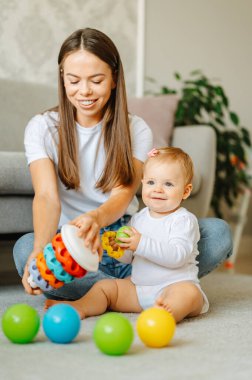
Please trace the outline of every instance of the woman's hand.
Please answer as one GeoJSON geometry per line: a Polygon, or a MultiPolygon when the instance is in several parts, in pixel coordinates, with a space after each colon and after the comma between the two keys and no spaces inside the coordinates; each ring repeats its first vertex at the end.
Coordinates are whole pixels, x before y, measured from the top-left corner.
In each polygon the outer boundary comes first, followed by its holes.
{"type": "Polygon", "coordinates": [[[31,295],[39,295],[43,293],[43,292],[39,287],[33,289],[28,282],[28,277],[30,276],[29,269],[30,262],[35,258],[36,258],[39,253],[40,252],[37,252],[33,251],[29,257],[27,261],[26,265],[24,269],[24,273],[22,279],[22,283],[26,292],[31,295]]]}
{"type": "Polygon", "coordinates": [[[85,245],[91,249],[94,254],[97,250],[98,252],[101,260],[102,250],[100,239],[100,232],[101,226],[99,220],[98,210],[94,210],[81,215],[76,218],[69,223],[76,226],[79,228],[79,236],[83,238],[84,240],[85,245]]]}

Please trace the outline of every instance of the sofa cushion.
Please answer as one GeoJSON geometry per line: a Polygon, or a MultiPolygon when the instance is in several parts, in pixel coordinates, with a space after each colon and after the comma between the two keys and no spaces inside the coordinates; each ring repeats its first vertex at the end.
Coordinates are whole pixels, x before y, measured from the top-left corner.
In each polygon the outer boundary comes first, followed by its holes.
{"type": "Polygon", "coordinates": [[[138,98],[129,98],[128,103],[129,113],[142,117],[152,130],[154,141],[154,147],[161,147],[165,146],[170,145],[173,129],[175,113],[177,108],[179,98],[175,95],[163,95],[159,96],[155,96],[138,98]]]}
{"type": "Polygon", "coordinates": [[[195,168],[194,169],[194,175],[192,183],[193,187],[191,194],[191,196],[192,196],[196,195],[199,191],[201,187],[202,177],[200,171],[195,168]]]}
{"type": "Polygon", "coordinates": [[[26,158],[24,152],[0,152],[0,194],[6,194],[10,195],[19,194],[33,194],[33,189],[31,181],[30,173],[28,168],[26,158]]]}
{"type": "Polygon", "coordinates": [[[1,134],[0,143],[0,151],[24,151],[24,146],[23,142],[24,136],[24,130],[28,122],[33,116],[46,110],[47,109],[57,105],[57,89],[48,85],[25,82],[20,82],[8,79],[0,79],[0,102],[1,106],[0,119],[0,130],[1,134]]]}

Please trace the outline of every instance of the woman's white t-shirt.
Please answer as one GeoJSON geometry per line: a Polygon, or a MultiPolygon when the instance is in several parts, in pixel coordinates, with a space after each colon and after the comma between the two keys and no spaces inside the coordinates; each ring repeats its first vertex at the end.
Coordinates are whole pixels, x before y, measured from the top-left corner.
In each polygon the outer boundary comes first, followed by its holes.
{"type": "MultiPolygon", "coordinates": [[[[61,214],[59,226],[63,225],[81,214],[97,208],[109,198],[110,192],[104,193],[100,190],[94,187],[103,170],[105,162],[105,152],[102,142],[97,153],[97,147],[100,139],[102,127],[102,121],[96,125],[92,127],[85,128],[76,123],[76,128],[79,152],[80,180],[80,187],[77,191],[72,189],[68,190],[58,177],[58,185],[61,202],[61,214]]],[[[58,170],[58,155],[57,151],[58,135],[57,129],[58,113],[49,111],[41,115],[37,115],[31,119],[26,128],[24,141],[27,160],[29,164],[36,160],[44,158],[49,158],[54,162],[56,171],[58,170]]],[[[148,151],[152,148],[152,132],[143,119],[136,116],[130,116],[130,126],[133,157],[143,162],[146,160],[148,151]]],[[[138,202],[135,196],[127,209],[127,214],[132,215],[138,210],[138,202]]]]}

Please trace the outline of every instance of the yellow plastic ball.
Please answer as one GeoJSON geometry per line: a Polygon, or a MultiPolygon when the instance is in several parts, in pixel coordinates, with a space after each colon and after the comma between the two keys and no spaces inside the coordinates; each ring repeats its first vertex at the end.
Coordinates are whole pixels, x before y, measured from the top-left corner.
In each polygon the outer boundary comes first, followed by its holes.
{"type": "Polygon", "coordinates": [[[144,344],[149,347],[158,348],[162,347],[167,346],[173,337],[176,327],[176,323],[174,318],[171,313],[161,308],[153,307],[143,311],[138,317],[136,327],[139,337],[144,344]]]}

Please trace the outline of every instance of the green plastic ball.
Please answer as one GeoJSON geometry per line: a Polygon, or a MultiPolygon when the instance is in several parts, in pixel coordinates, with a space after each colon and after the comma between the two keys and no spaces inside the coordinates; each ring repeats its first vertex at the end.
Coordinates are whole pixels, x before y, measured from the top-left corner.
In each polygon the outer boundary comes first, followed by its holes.
{"type": "Polygon", "coordinates": [[[127,234],[127,230],[130,230],[130,227],[126,226],[123,226],[121,227],[117,230],[115,242],[117,243],[121,243],[120,238],[127,238],[130,236],[127,234]]]}
{"type": "Polygon", "coordinates": [[[40,318],[36,310],[30,306],[26,304],[16,304],[11,306],[7,309],[3,315],[2,320],[2,328],[5,335],[11,342],[16,343],[23,344],[30,343],[34,338],[37,334],[40,326],[40,318]]]}
{"type": "Polygon", "coordinates": [[[100,350],[102,352],[108,355],[122,355],[126,353],[129,349],[133,341],[134,337],[134,333],[133,328],[131,324],[126,317],[118,313],[112,312],[106,314],[99,319],[96,324],[94,330],[93,337],[96,345],[100,350]]]}

